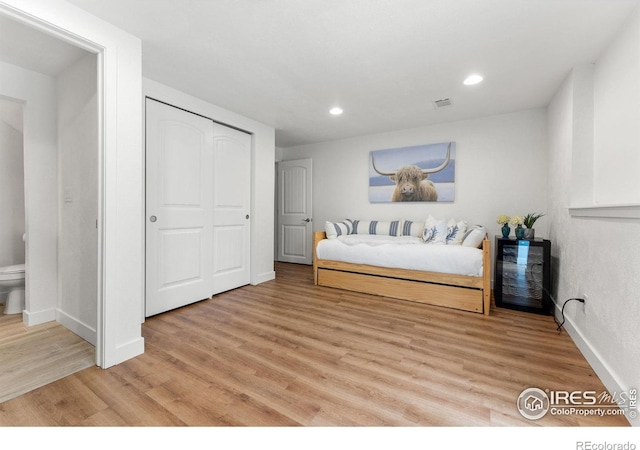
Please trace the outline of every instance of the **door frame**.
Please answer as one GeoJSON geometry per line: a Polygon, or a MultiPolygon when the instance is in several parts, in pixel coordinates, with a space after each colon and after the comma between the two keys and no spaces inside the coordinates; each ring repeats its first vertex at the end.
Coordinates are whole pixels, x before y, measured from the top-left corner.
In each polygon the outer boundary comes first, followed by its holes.
{"type": "Polygon", "coordinates": [[[141,94],[141,45],[140,40],[102,21],[71,4],[62,1],[34,2],[27,3],[14,0],[7,0],[0,4],[0,14],[24,25],[97,55],[98,134],[98,220],[97,265],[96,364],[104,369],[144,353],[144,345],[139,318],[129,314],[143,301],[140,271],[142,267],[140,256],[131,250],[139,246],[141,237],[138,233],[142,202],[137,195],[140,187],[137,183],[143,178],[139,165],[141,125],[140,105],[130,97],[141,94]],[[126,190],[117,184],[119,179],[126,179],[126,190]],[[104,226],[108,218],[110,227],[104,226]]]}
{"type": "MultiPolygon", "coordinates": [[[[0,13],[21,24],[50,35],[52,39],[64,41],[95,55],[97,60],[97,70],[98,120],[99,136],[104,136],[104,89],[104,75],[100,72],[104,70],[103,51],[105,49],[91,42],[52,25],[41,21],[14,10],[7,11],[4,6],[0,4],[0,13]]],[[[105,341],[106,327],[104,322],[103,307],[104,302],[103,291],[103,270],[104,218],[104,140],[99,138],[98,147],[98,177],[96,181],[98,189],[98,210],[97,263],[98,271],[96,275],[97,287],[97,300],[96,304],[97,312],[95,356],[96,364],[102,366],[105,362],[105,341]]],[[[26,204],[25,213],[26,219],[25,232],[29,237],[29,209],[26,204]]],[[[43,317],[36,317],[34,322],[27,325],[36,325],[47,318],[43,317]]],[[[28,276],[25,282],[27,291],[29,291],[30,280],[28,276]]],[[[25,252],[31,253],[28,245],[25,252]]],[[[27,103],[29,99],[19,99],[27,103]]],[[[28,149],[25,144],[25,157],[28,149]]],[[[27,260],[33,259],[26,254],[27,260]]]]}

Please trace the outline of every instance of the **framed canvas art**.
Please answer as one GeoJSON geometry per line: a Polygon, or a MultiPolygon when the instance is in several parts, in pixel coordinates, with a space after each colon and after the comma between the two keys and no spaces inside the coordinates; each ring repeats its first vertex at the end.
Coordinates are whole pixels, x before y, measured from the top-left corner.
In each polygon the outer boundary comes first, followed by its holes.
{"type": "Polygon", "coordinates": [[[455,190],[455,142],[438,143],[371,151],[369,161],[369,199],[371,203],[394,202],[453,202],[455,190]]]}

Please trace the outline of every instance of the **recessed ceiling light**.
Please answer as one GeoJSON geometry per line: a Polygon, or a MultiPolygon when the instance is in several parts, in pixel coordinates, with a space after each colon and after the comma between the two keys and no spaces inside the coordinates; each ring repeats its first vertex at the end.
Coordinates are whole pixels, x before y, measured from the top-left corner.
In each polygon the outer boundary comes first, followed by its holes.
{"type": "Polygon", "coordinates": [[[343,112],[343,110],[339,107],[334,107],[328,112],[333,115],[341,115],[343,112]]]}
{"type": "Polygon", "coordinates": [[[473,74],[469,76],[464,80],[463,84],[468,85],[474,85],[479,83],[483,81],[483,77],[481,75],[477,74],[473,74]]]}

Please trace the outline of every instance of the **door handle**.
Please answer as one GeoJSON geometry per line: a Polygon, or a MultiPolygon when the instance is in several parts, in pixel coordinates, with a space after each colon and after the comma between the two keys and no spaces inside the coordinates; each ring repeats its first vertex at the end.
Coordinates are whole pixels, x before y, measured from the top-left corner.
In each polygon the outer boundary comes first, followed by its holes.
{"type": "Polygon", "coordinates": [[[303,220],[303,221],[308,223],[312,221],[311,220],[310,218],[306,218],[304,219],[303,220]]]}
{"type": "Polygon", "coordinates": [[[155,215],[151,215],[153,216],[150,216],[149,220],[151,221],[149,222],[155,223],[157,221],[157,217],[155,215]]]}

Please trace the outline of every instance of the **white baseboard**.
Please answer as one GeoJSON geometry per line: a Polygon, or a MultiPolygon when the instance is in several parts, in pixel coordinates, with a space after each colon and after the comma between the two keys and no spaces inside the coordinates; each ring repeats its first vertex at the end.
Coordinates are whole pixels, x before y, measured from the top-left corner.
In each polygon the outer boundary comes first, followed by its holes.
{"type": "Polygon", "coordinates": [[[28,310],[23,311],[23,322],[27,327],[38,325],[56,320],[56,311],[54,307],[50,309],[34,312],[26,311],[28,310]]]}
{"type": "Polygon", "coordinates": [[[63,311],[57,309],[56,314],[56,320],[71,331],[90,343],[95,346],[97,341],[97,333],[96,329],[82,322],[76,318],[67,314],[63,311]]]}
{"type": "Polygon", "coordinates": [[[260,284],[269,281],[276,279],[276,275],[275,271],[270,271],[257,275],[255,279],[251,284],[254,285],[260,284]]]}
{"type": "Polygon", "coordinates": [[[116,358],[112,365],[119,364],[140,355],[144,353],[144,338],[140,337],[133,340],[117,347],[116,349],[115,358],[116,358]]]}
{"type": "MultiPolygon", "coordinates": [[[[582,354],[610,393],[615,393],[628,392],[632,388],[640,389],[640,386],[625,386],[620,382],[613,369],[607,364],[605,359],[597,351],[574,324],[573,320],[565,315],[563,327],[574,342],[582,354]]],[[[632,426],[640,426],[640,417],[633,420],[626,416],[625,417],[632,426]]],[[[555,318],[561,317],[561,306],[555,303],[555,318]]]]}

